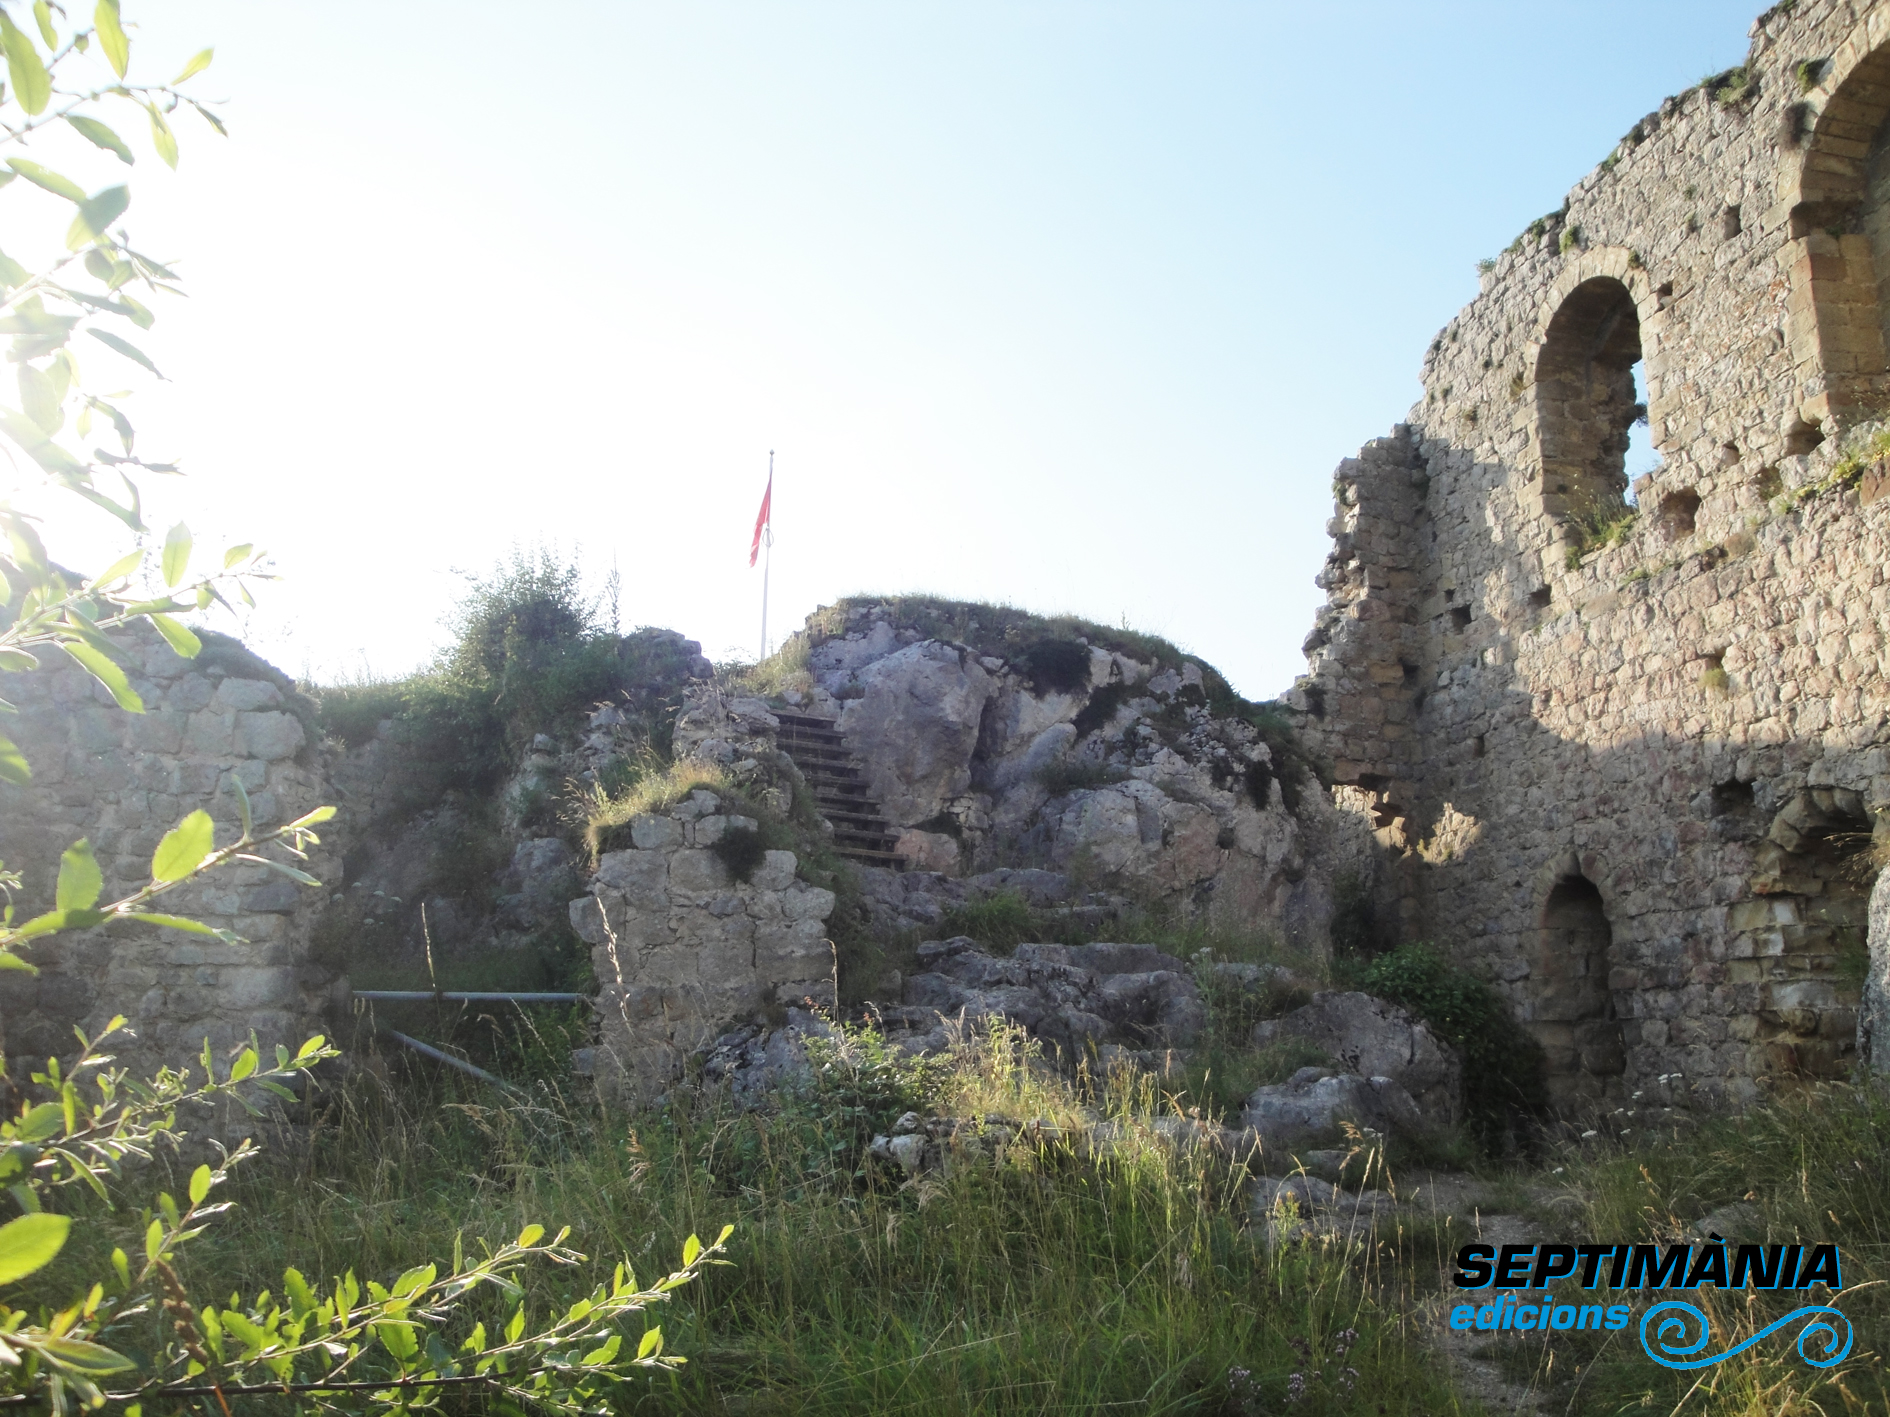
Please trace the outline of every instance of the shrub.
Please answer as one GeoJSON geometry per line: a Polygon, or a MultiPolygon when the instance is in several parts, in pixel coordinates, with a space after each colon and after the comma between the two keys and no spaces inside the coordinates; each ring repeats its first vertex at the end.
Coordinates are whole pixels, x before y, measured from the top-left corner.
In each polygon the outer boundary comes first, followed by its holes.
{"type": "Polygon", "coordinates": [[[1033,691],[1037,693],[1073,693],[1089,683],[1091,659],[1089,647],[1073,639],[1045,638],[1033,642],[1015,656],[1016,663],[1027,675],[1033,691]]]}
{"type": "Polygon", "coordinates": [[[710,848],[737,882],[747,883],[764,861],[767,849],[761,833],[754,828],[740,827],[728,827],[710,848]]]}
{"type": "Polygon", "coordinates": [[[1494,1150],[1520,1121],[1542,1114],[1547,1101],[1543,1052],[1533,1036],[1517,1022],[1502,999],[1485,983],[1443,961],[1428,945],[1411,943],[1378,958],[1356,973],[1356,987],[1405,1007],[1462,1054],[1465,1109],[1468,1126],[1482,1144],[1494,1150]]]}
{"type": "Polygon", "coordinates": [[[939,928],[945,937],[968,936],[993,954],[1009,954],[1021,943],[1039,939],[1043,933],[1038,917],[1021,895],[1014,891],[1000,891],[986,897],[951,907],[943,915],[939,928]]]}
{"type": "Polygon", "coordinates": [[[1072,723],[1079,739],[1104,726],[1113,718],[1117,711],[1133,694],[1131,686],[1119,681],[1102,685],[1093,690],[1072,723]]]}
{"type": "Polygon", "coordinates": [[[1124,769],[1087,758],[1073,757],[1058,757],[1038,768],[1032,776],[1053,795],[1091,789],[1123,781],[1128,775],[1124,769]]]}

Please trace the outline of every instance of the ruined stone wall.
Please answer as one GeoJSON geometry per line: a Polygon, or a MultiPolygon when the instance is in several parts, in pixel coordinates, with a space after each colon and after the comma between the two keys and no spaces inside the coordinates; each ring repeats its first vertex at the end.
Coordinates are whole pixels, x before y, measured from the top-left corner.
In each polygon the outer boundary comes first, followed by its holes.
{"type": "MultiPolygon", "coordinates": [[[[312,741],[310,712],[287,678],[231,641],[211,637],[198,660],[184,660],[151,633],[123,636],[131,682],[147,711],[128,714],[89,675],[70,665],[5,676],[0,693],[21,709],[7,724],[33,769],[30,786],[0,785],[0,858],[26,878],[19,912],[47,909],[61,851],[80,838],[89,840],[105,878],[105,901],[120,898],[148,882],[152,855],[164,833],[194,809],[211,814],[220,846],[241,832],[232,781],[244,783],[258,827],[276,826],[334,800],[312,741]]],[[[261,866],[237,864],[164,895],[155,908],[234,932],[237,943],[172,930],[126,927],[64,934],[28,947],[39,974],[0,973],[0,1007],[9,1071],[19,1076],[75,1049],[74,1024],[95,1035],[114,1014],[125,1014],[136,1037],[112,1051],[136,1072],[189,1061],[209,1042],[221,1053],[254,1033],[264,1043],[296,1045],[316,1031],[347,989],[336,962],[317,957],[310,927],[327,894],[303,888],[261,866]]],[[[331,840],[310,859],[313,874],[332,881],[338,870],[331,840]]]]}
{"type": "Polygon", "coordinates": [[[724,811],[718,795],[700,789],[666,813],[637,816],[631,821],[632,847],[601,856],[586,896],[570,904],[571,925],[593,949],[600,1029],[592,1067],[601,1093],[616,1100],[647,1100],[665,1090],[691,1054],[704,1049],[733,1024],[765,1010],[809,999],[832,1006],[835,960],[824,925],[836,902],[833,892],[796,880],[798,860],[792,851],[768,850],[746,881],[737,879],[714,848],[727,832],[755,832],[756,820],[724,811]]]}
{"type": "Polygon", "coordinates": [[[1771,1073],[1839,1074],[1850,1065],[1870,868],[1864,847],[1890,807],[1889,648],[1890,481],[1874,441],[1890,402],[1878,280],[1890,278],[1890,248],[1878,249],[1874,166],[1890,109],[1890,4],[1813,0],[1760,17],[1746,67],[1666,101],[1483,275],[1482,293],[1442,331],[1424,359],[1424,397],[1394,434],[1339,467],[1327,593],[1294,699],[1348,799],[1370,813],[1384,854],[1381,896],[1404,938],[1430,938],[1499,983],[1544,1040],[1562,1094],[1602,1099],[1656,1084],[1738,1096],[1771,1073]],[[1643,411],[1661,464],[1629,493],[1623,460],[1631,424],[1643,411]]]}

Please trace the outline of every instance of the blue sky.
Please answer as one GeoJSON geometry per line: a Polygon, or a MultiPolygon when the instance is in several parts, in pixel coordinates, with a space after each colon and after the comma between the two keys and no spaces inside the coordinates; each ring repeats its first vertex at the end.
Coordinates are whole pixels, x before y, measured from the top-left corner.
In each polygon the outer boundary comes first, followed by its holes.
{"type": "Polygon", "coordinates": [[[1743,59],[1755,0],[1564,4],[946,3],[322,3],[126,0],[140,50],[174,59],[214,42],[218,60],[196,84],[227,101],[228,143],[191,125],[175,178],[146,155],[134,172],[133,236],[185,269],[193,298],[165,309],[150,344],[173,383],[136,397],[149,451],[181,455],[191,476],[158,496],[206,535],[266,544],[282,571],[247,632],[292,674],[398,673],[426,660],[465,572],[487,569],[513,545],[549,541],[623,577],[622,620],[683,629],[718,657],[755,652],[760,588],[745,553],[770,449],[778,455],[773,625],[849,591],[924,590],[1078,614],[1170,635],[1260,698],[1289,686],[1314,606],[1333,466],[1406,413],[1429,338],[1476,291],[1475,264],[1548,209],[1660,98],[1743,59]]]}

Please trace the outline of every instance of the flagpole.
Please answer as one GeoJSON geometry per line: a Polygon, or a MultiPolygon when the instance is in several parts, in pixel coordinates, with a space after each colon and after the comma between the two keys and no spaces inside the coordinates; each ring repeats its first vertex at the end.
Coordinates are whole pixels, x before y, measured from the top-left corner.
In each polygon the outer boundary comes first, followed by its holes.
{"type": "Polygon", "coordinates": [[[760,660],[766,660],[768,651],[767,616],[769,573],[771,566],[772,531],[771,520],[771,494],[774,453],[771,449],[769,469],[769,518],[763,529],[764,559],[764,571],[762,604],[760,660]]]}

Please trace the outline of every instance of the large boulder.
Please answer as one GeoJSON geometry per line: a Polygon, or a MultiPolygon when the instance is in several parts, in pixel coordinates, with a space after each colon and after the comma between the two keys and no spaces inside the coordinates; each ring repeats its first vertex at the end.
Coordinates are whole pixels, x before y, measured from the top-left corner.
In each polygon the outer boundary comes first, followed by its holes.
{"type": "Polygon", "coordinates": [[[1298,1070],[1286,1083],[1260,1087],[1247,1099],[1240,1118],[1265,1148],[1290,1148],[1314,1142],[1338,1140],[1346,1122],[1385,1135],[1419,1136],[1428,1129],[1426,1120],[1407,1091],[1391,1079],[1310,1067],[1298,1070]]]}
{"type": "Polygon", "coordinates": [[[846,702],[839,724],[849,746],[864,762],[871,792],[888,821],[903,827],[917,826],[936,818],[951,800],[965,794],[972,781],[972,761],[985,705],[995,691],[995,682],[977,660],[961,648],[928,639],[861,667],[856,680],[864,689],[861,697],[846,702]]]}
{"type": "Polygon", "coordinates": [[[1199,990],[1183,962],[1151,946],[1101,943],[1073,947],[1055,944],[1021,944],[1009,959],[987,954],[966,936],[919,945],[919,971],[905,981],[899,1021],[918,1031],[908,1045],[929,1050],[945,1042],[939,1020],[1006,1018],[1074,1057],[1107,1042],[1126,1042],[1138,1047],[1184,1047],[1193,1043],[1206,1025],[1206,1009],[1199,990]]]}
{"type": "Polygon", "coordinates": [[[1399,1006],[1363,993],[1326,991],[1316,994],[1310,1003],[1280,1018],[1264,1020],[1254,1026],[1251,1042],[1262,1048],[1288,1037],[1302,1038],[1330,1054],[1344,1069],[1368,1078],[1387,1077],[1402,1087],[1430,1123],[1444,1127],[1455,1123],[1461,1114],[1462,1068],[1457,1052],[1399,1006]]]}
{"type": "Polygon", "coordinates": [[[1859,1064],[1861,1071],[1890,1075],[1890,868],[1879,873],[1869,902],[1868,917],[1868,965],[1859,1014],[1857,1041],[1859,1064]]]}

